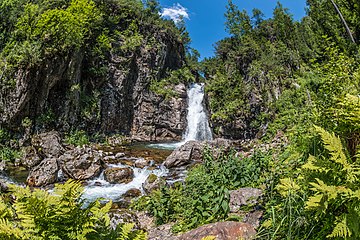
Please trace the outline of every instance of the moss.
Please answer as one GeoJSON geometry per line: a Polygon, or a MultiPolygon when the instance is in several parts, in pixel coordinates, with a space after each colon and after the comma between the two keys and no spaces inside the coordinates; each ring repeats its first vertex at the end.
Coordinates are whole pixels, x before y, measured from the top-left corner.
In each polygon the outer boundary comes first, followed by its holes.
{"type": "Polygon", "coordinates": [[[158,178],[155,174],[150,174],[148,178],[148,182],[150,183],[154,183],[158,178]]]}

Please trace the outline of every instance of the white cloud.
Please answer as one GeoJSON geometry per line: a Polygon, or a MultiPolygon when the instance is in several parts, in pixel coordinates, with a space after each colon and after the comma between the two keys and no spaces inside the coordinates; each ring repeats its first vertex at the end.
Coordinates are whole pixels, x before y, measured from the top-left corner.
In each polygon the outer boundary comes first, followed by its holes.
{"type": "Polygon", "coordinates": [[[171,19],[176,23],[177,23],[183,18],[189,19],[188,9],[187,9],[178,3],[176,4],[169,8],[164,8],[161,14],[162,17],[167,17],[171,19]]]}

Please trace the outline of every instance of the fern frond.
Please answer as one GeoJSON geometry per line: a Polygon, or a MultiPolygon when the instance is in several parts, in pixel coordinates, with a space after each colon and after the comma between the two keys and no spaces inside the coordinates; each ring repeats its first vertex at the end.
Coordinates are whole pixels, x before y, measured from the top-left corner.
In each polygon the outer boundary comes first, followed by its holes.
{"type": "Polygon", "coordinates": [[[344,215],[338,218],[336,222],[336,224],[332,232],[332,233],[327,236],[329,238],[334,238],[339,237],[344,238],[351,237],[352,234],[351,233],[350,229],[348,228],[346,215],[344,213],[344,215]]]}
{"type": "Polygon", "coordinates": [[[131,231],[134,226],[135,225],[130,223],[126,223],[124,224],[120,227],[121,231],[120,230],[119,237],[118,236],[117,240],[128,240],[129,234],[130,236],[131,231]]]}
{"type": "Polygon", "coordinates": [[[309,197],[309,198],[306,203],[306,208],[308,209],[317,208],[321,206],[321,203],[323,198],[323,194],[316,194],[316,195],[309,197]]]}
{"type": "Polygon", "coordinates": [[[316,171],[326,173],[330,170],[323,167],[317,166],[317,161],[315,157],[311,155],[310,155],[306,164],[303,165],[302,168],[308,170],[312,171],[316,171]]]}
{"type": "Polygon", "coordinates": [[[341,142],[340,138],[336,137],[334,133],[330,133],[324,130],[323,128],[315,126],[316,131],[318,132],[325,146],[325,147],[329,152],[331,156],[331,160],[337,163],[341,164],[344,169],[348,169],[350,168],[350,164],[348,162],[343,150],[343,146],[341,142]]]}
{"type": "Polygon", "coordinates": [[[292,193],[296,192],[296,191],[300,190],[300,186],[296,184],[294,180],[290,178],[283,178],[285,179],[280,179],[280,183],[278,184],[276,188],[279,193],[283,196],[286,197],[292,193]]]}

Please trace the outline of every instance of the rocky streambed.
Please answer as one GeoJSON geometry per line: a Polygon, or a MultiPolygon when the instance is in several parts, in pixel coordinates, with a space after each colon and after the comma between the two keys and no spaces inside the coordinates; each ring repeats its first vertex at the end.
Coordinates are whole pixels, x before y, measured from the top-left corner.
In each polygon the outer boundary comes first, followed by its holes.
{"type": "Polygon", "coordinates": [[[17,160],[14,166],[8,166],[7,170],[0,175],[4,182],[23,184],[33,187],[38,187],[47,189],[51,189],[55,183],[59,183],[64,182],[68,179],[80,180],[84,183],[85,189],[83,197],[88,201],[92,201],[98,198],[105,198],[119,204],[127,204],[131,198],[148,193],[154,189],[158,188],[160,184],[171,184],[177,181],[183,180],[186,172],[185,167],[176,167],[169,169],[162,164],[173,151],[169,149],[162,149],[150,147],[146,143],[123,145],[118,143],[107,145],[96,145],[76,147],[64,145],[61,141],[58,133],[54,131],[37,135],[32,138],[31,145],[26,147],[24,155],[21,159],[17,160]],[[124,199],[129,200],[124,203],[124,199]]]}

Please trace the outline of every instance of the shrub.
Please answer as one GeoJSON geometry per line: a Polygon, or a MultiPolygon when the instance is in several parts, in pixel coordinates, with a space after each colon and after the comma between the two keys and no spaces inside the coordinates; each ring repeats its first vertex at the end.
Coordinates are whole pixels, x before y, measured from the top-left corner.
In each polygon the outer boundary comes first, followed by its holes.
{"type": "Polygon", "coordinates": [[[4,201],[0,201],[0,239],[59,239],[63,240],[78,239],[110,239],[133,240],[131,239],[145,240],[146,236],[143,232],[135,231],[131,231],[133,224],[127,224],[119,226],[115,231],[109,228],[110,220],[107,214],[111,206],[111,201],[102,207],[99,200],[91,203],[85,207],[83,198],[81,198],[83,190],[82,184],[71,180],[62,185],[57,183],[52,194],[44,190],[37,189],[32,192],[28,187],[24,188],[14,185],[10,186],[12,196],[10,202],[8,197],[4,195],[1,196],[4,201]]]}

